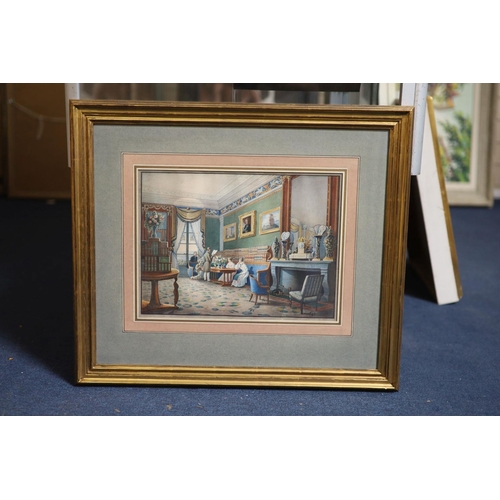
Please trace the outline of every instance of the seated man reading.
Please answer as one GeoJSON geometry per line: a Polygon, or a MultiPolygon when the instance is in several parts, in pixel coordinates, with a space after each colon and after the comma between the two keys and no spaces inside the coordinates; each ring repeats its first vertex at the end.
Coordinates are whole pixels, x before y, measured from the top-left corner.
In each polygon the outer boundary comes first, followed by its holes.
{"type": "Polygon", "coordinates": [[[195,250],[192,257],[189,259],[188,268],[188,276],[192,278],[193,277],[197,276],[198,272],[197,274],[196,266],[198,262],[198,254],[195,250]]]}

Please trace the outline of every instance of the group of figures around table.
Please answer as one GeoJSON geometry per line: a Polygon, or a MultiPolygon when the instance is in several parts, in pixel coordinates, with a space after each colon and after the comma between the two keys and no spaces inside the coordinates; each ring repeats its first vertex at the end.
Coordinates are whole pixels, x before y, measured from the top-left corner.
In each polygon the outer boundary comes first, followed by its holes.
{"type": "Polygon", "coordinates": [[[189,273],[191,279],[196,280],[213,281],[210,274],[219,273],[222,275],[217,279],[221,284],[227,286],[242,287],[246,285],[249,274],[249,270],[242,256],[236,264],[230,259],[223,263],[218,262],[214,262],[214,255],[216,251],[212,252],[210,248],[207,248],[203,255],[199,258],[196,251],[189,261],[189,273]]]}

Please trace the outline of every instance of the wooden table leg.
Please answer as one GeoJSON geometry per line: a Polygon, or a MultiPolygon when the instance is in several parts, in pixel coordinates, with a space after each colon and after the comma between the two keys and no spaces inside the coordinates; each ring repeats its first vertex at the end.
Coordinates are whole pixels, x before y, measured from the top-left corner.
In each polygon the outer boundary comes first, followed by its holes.
{"type": "Polygon", "coordinates": [[[168,312],[172,313],[173,311],[178,309],[177,304],[179,296],[179,291],[178,293],[179,286],[177,282],[177,275],[174,280],[174,305],[161,303],[159,296],[159,286],[158,284],[159,280],[151,280],[151,295],[149,303],[142,302],[142,313],[155,313],[164,314],[168,312]]]}
{"type": "Polygon", "coordinates": [[[159,298],[159,289],[158,282],[157,280],[153,280],[152,282],[151,280],[151,296],[150,301],[148,305],[148,308],[155,309],[153,308],[158,308],[162,305],[159,298]]]}

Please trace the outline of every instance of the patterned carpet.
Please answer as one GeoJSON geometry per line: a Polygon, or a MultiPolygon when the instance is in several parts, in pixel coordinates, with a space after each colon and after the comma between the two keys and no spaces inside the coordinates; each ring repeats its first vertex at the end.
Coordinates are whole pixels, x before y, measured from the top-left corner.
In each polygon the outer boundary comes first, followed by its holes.
{"type": "MultiPolygon", "coordinates": [[[[271,296],[269,305],[266,298],[259,298],[255,305],[255,295],[250,302],[251,291],[248,285],[242,288],[224,287],[216,283],[194,280],[187,278],[178,278],[179,291],[179,298],[177,304],[179,309],[174,312],[175,315],[206,316],[279,317],[301,317],[299,304],[294,303],[291,307],[288,299],[271,296]]],[[[326,317],[333,317],[333,309],[331,305],[320,303],[319,309],[305,307],[303,316],[326,317]]],[[[173,286],[171,281],[164,281],[159,283],[159,296],[162,303],[173,303],[173,286]]],[[[145,302],[150,300],[150,283],[143,281],[142,298],[145,302]]]]}

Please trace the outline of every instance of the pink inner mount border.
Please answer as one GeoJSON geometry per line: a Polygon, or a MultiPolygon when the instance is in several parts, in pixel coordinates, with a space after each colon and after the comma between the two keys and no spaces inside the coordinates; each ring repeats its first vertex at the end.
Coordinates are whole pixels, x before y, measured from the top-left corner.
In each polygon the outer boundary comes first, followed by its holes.
{"type": "Polygon", "coordinates": [[[355,250],[359,157],[258,156],[246,155],[207,155],[141,154],[123,153],[122,158],[123,202],[123,292],[124,332],[144,332],[168,334],[188,333],[195,334],[256,334],[277,335],[282,334],[348,336],[352,334],[354,290],[355,250]],[[310,168],[317,175],[329,175],[342,171],[346,172],[344,215],[342,223],[344,229],[343,264],[339,272],[341,283],[341,323],[309,318],[299,322],[295,319],[285,318],[267,318],[263,320],[255,318],[234,320],[217,318],[183,317],[171,315],[137,320],[136,313],[138,301],[136,293],[138,270],[136,223],[137,212],[140,202],[136,186],[136,167],[158,169],[162,167],[169,169],[176,167],[185,168],[187,173],[191,170],[213,168],[214,173],[220,172],[217,168],[231,168],[231,173],[253,173],[252,168],[284,175],[311,175],[310,168]]]}

